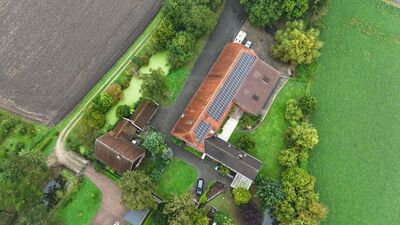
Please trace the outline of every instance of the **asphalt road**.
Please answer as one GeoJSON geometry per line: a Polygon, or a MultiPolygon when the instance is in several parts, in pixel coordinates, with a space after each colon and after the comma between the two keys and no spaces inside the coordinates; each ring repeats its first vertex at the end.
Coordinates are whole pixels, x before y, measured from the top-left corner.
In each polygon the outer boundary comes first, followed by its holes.
{"type": "MultiPolygon", "coordinates": [[[[182,91],[174,104],[169,107],[162,107],[157,113],[152,122],[153,126],[163,132],[166,136],[166,140],[169,146],[171,146],[176,156],[196,167],[200,177],[204,178],[209,181],[217,178],[219,175],[213,168],[214,163],[209,160],[202,160],[194,156],[193,154],[186,151],[179,146],[174,145],[171,140],[170,132],[178,119],[191,99],[212,66],[225,45],[227,43],[234,39],[244,21],[244,13],[239,3],[239,0],[227,0],[225,7],[221,15],[214,31],[211,35],[204,49],[194,66],[191,73],[184,86],[182,91]]],[[[225,184],[230,181],[226,181],[225,184]]]]}
{"type": "Polygon", "coordinates": [[[32,120],[43,122],[52,125],[57,123],[75,107],[87,93],[102,77],[130,46],[150,22],[160,7],[162,0],[89,0],[75,1],[53,0],[0,0],[0,107],[32,120]]]}

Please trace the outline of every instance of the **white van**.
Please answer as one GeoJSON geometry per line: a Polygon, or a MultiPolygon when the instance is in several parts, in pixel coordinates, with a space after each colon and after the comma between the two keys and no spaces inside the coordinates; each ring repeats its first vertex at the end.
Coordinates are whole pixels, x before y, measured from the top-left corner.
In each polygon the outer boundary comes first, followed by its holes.
{"type": "Polygon", "coordinates": [[[247,34],[243,31],[239,31],[239,32],[234,40],[234,43],[237,43],[242,44],[242,43],[246,37],[247,34]]]}

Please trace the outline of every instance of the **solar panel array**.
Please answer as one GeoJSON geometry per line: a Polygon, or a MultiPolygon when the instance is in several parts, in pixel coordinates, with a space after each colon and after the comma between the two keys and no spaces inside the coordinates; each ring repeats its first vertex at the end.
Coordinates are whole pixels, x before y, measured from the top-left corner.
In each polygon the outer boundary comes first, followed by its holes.
{"type": "Polygon", "coordinates": [[[209,124],[205,123],[202,119],[199,124],[195,129],[195,135],[199,143],[203,143],[203,141],[206,135],[209,131],[211,127],[211,124],[209,124]]]}
{"type": "Polygon", "coordinates": [[[244,79],[251,69],[256,60],[256,56],[245,53],[242,53],[238,61],[233,69],[229,75],[228,79],[227,79],[214,100],[211,105],[208,109],[208,112],[211,117],[216,120],[220,120],[222,116],[233,99],[236,93],[244,79]]]}

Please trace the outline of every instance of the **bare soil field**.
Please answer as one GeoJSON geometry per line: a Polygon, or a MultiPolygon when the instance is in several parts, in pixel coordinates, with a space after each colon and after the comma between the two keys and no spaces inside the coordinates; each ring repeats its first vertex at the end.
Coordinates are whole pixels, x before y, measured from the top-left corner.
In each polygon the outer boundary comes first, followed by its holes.
{"type": "Polygon", "coordinates": [[[0,107],[29,119],[45,123],[49,125],[54,125],[73,109],[91,88],[129,47],[145,28],[155,15],[161,6],[162,0],[86,0],[76,1],[54,0],[0,0],[0,107]]]}

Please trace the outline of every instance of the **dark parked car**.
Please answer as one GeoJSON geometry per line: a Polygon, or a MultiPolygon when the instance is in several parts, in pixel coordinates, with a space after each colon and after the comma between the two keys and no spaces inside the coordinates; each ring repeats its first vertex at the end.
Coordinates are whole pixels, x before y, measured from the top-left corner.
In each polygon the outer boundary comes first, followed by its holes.
{"type": "Polygon", "coordinates": [[[196,194],[198,195],[202,195],[203,193],[204,184],[204,180],[200,178],[199,180],[198,178],[196,189],[196,194]]]}

